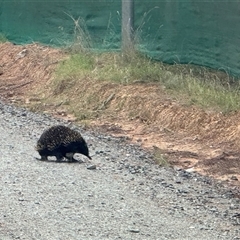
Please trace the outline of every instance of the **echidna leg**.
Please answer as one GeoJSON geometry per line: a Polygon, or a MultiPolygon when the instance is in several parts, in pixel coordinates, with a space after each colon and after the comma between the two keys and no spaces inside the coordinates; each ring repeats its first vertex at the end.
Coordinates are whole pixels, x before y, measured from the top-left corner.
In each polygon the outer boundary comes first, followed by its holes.
{"type": "Polygon", "coordinates": [[[68,160],[68,162],[72,162],[76,161],[73,157],[74,153],[70,152],[68,153],[66,153],[65,156],[68,160]]]}
{"type": "Polygon", "coordinates": [[[41,155],[41,159],[39,160],[43,161],[47,161],[48,159],[46,155],[41,155]]]}
{"type": "Polygon", "coordinates": [[[57,162],[59,162],[63,160],[63,158],[62,154],[57,154],[56,156],[57,162]]]}

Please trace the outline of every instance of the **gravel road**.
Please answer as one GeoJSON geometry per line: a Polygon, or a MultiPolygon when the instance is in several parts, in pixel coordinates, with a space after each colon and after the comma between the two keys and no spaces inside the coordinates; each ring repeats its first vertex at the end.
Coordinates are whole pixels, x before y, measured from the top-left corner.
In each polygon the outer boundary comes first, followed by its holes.
{"type": "Polygon", "coordinates": [[[83,163],[57,163],[53,160],[48,162],[35,160],[39,155],[34,149],[37,140],[45,128],[57,124],[68,124],[45,115],[40,115],[0,102],[0,130],[1,134],[0,143],[1,162],[0,169],[1,173],[0,218],[0,240],[20,239],[55,240],[96,239],[153,239],[240,239],[240,199],[236,189],[229,189],[207,178],[178,169],[164,168],[154,165],[152,157],[137,146],[127,143],[125,139],[108,136],[95,132],[89,132],[79,129],[89,146],[92,159],[91,163],[83,156],[76,156],[83,163]],[[88,169],[92,165],[96,165],[96,169],[88,169]]]}

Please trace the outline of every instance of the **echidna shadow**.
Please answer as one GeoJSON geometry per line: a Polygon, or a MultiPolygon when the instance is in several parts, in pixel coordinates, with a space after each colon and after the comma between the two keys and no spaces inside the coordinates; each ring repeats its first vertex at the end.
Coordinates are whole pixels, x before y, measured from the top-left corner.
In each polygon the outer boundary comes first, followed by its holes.
{"type": "Polygon", "coordinates": [[[80,133],[65,126],[60,125],[56,125],[51,127],[44,131],[37,142],[36,149],[41,157],[42,158],[38,160],[47,161],[49,156],[55,156],[58,162],[63,161],[64,157],[70,162],[77,161],[73,157],[74,153],[79,153],[91,159],[89,155],[89,150],[87,144],[83,138],[80,133]]]}

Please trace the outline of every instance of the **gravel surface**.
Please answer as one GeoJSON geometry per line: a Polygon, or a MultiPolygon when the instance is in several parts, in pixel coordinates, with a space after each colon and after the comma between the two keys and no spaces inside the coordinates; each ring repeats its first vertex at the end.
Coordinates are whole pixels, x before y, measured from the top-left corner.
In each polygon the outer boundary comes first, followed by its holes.
{"type": "Polygon", "coordinates": [[[78,163],[56,163],[54,158],[48,162],[35,160],[40,157],[34,148],[37,140],[45,128],[57,124],[68,124],[65,122],[54,119],[46,115],[40,115],[18,108],[0,102],[0,130],[1,134],[0,143],[1,162],[0,169],[1,173],[0,218],[0,240],[19,239],[57,240],[94,239],[162,239],[240,239],[240,203],[238,189],[229,189],[205,177],[178,169],[164,168],[154,165],[152,157],[137,146],[130,144],[123,138],[115,138],[94,132],[89,132],[79,129],[89,146],[92,161],[87,160],[84,156],[77,155],[78,163]]]}

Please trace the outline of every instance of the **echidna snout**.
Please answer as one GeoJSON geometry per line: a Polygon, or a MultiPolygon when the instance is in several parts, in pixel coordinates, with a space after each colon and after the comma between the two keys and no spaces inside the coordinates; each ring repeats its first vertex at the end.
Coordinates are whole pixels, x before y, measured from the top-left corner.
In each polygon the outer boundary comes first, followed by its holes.
{"type": "Polygon", "coordinates": [[[57,159],[57,161],[61,161],[64,157],[68,159],[69,161],[73,161],[73,156],[75,153],[79,153],[84,155],[90,159],[88,146],[83,138],[80,133],[65,126],[60,125],[56,125],[44,131],[37,142],[36,150],[38,151],[41,157],[41,160],[47,160],[48,155],[49,156],[55,156],[57,159]]]}

